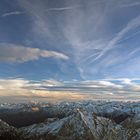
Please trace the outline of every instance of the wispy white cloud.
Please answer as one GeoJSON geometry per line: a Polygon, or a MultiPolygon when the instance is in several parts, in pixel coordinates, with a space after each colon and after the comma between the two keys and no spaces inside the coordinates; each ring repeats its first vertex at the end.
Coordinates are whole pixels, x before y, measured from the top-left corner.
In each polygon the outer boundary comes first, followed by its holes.
{"type": "Polygon", "coordinates": [[[101,52],[94,60],[96,60],[100,58],[104,55],[106,54],[104,53],[106,53],[110,50],[115,47],[115,46],[118,42],[118,41],[122,39],[123,36],[131,30],[135,29],[135,28],[140,26],[140,16],[139,16],[135,18],[130,21],[125,28],[124,28],[118,33],[117,34],[111,41],[110,40],[108,44],[101,52]]]}
{"type": "Polygon", "coordinates": [[[127,22],[125,24],[120,31],[112,34],[105,33],[104,29],[108,29],[110,25],[111,26],[116,22],[114,18],[112,20],[112,14],[120,14],[120,6],[124,4],[127,5],[131,3],[139,4],[132,1],[117,1],[113,0],[111,1],[88,1],[84,6],[84,8],[82,7],[75,9],[71,12],[66,12],[66,24],[64,30],[63,28],[65,36],[71,45],[72,45],[74,57],[74,60],[78,68],[82,78],[85,79],[89,76],[86,75],[95,75],[100,72],[109,67],[119,63],[127,61],[130,57],[131,56],[123,56],[122,53],[116,52],[118,51],[116,48],[123,41],[127,39],[130,39],[136,35],[138,35],[139,32],[132,34],[127,35],[129,34],[128,33],[134,30],[138,27],[140,26],[140,17],[138,14],[137,17],[131,19],[127,22]],[[116,49],[117,51],[114,53],[110,52],[116,49]]]}
{"type": "Polygon", "coordinates": [[[52,38],[54,43],[55,42],[54,38],[56,38],[55,34],[54,32],[58,33],[57,32],[57,30],[54,31],[52,28],[51,29],[53,21],[48,15],[47,11],[57,11],[68,10],[72,9],[72,6],[70,6],[59,8],[49,8],[48,6],[48,10],[46,5],[45,2],[41,1],[33,1],[33,2],[26,0],[22,1],[18,0],[19,5],[22,7],[30,18],[31,19],[31,23],[32,27],[30,31],[28,32],[32,34],[32,37],[37,38],[39,38],[42,42],[47,44],[52,38]]]}
{"type": "Polygon", "coordinates": [[[111,81],[115,82],[120,83],[120,84],[122,87],[126,87],[126,89],[132,91],[130,90],[135,91],[139,91],[140,89],[140,78],[112,78],[108,79],[104,79],[104,81],[108,81],[106,82],[111,81]]]}
{"type": "Polygon", "coordinates": [[[42,86],[52,86],[50,87],[57,86],[63,86],[63,83],[59,81],[52,79],[48,79],[50,80],[46,80],[42,81],[42,86]]]}
{"type": "Polygon", "coordinates": [[[42,57],[43,58],[53,57],[54,58],[67,60],[68,58],[68,56],[67,56],[62,53],[57,52],[53,51],[42,50],[37,48],[32,48],[26,47],[19,45],[4,43],[0,43],[0,61],[3,62],[14,62],[21,63],[33,60],[37,60],[42,57]]]}
{"type": "Polygon", "coordinates": [[[129,2],[123,3],[119,6],[122,8],[125,7],[129,7],[140,6],[140,2],[138,1],[131,1],[129,2]]]}
{"type": "Polygon", "coordinates": [[[36,38],[41,42],[45,42],[46,40],[49,41],[49,40],[52,36],[52,32],[49,27],[49,20],[47,16],[45,11],[46,7],[44,3],[41,1],[32,1],[34,2],[26,0],[22,1],[21,0],[17,0],[18,4],[22,7],[31,20],[30,21],[31,26],[31,30],[28,31],[29,35],[30,33],[32,37],[33,38],[37,39],[36,38]]]}
{"type": "Polygon", "coordinates": [[[140,81],[140,78],[107,78],[102,80],[109,81],[121,81],[119,82],[124,81],[140,81]]]}
{"type": "Polygon", "coordinates": [[[18,11],[14,11],[12,12],[8,12],[1,15],[1,17],[4,17],[11,16],[24,14],[24,12],[18,11]]]}
{"type": "MultiPolygon", "coordinates": [[[[100,73],[100,74],[105,73],[104,71],[109,67],[115,65],[115,67],[118,63],[127,61],[131,56],[123,56],[116,48],[121,42],[128,40],[138,34],[139,32],[132,34],[128,35],[129,32],[135,29],[140,26],[140,19],[139,15],[134,16],[130,16],[130,19],[126,17],[126,21],[118,21],[123,24],[117,24],[117,19],[122,19],[122,15],[127,16],[127,8],[124,8],[123,14],[121,14],[122,10],[121,8],[125,7],[132,8],[132,6],[138,6],[140,1],[133,0],[135,1],[127,0],[117,0],[119,1],[113,0],[89,0],[85,2],[77,1],[66,1],[62,4],[57,7],[53,7],[53,3],[51,6],[47,5],[44,1],[36,1],[33,3],[27,0],[22,1],[18,0],[18,2],[20,5],[26,12],[31,19],[32,23],[31,22],[32,28],[29,33],[32,33],[32,37],[39,38],[43,43],[45,42],[53,44],[53,46],[57,46],[55,41],[59,38],[61,38],[63,43],[65,42],[66,46],[70,46],[72,57],[72,59],[76,65],[82,78],[85,79],[90,75],[95,76],[100,73]],[[114,48],[118,51],[114,54],[111,52],[114,48]],[[53,13],[54,18],[51,18],[51,11],[56,11],[53,13]],[[66,11],[61,13],[61,17],[58,11],[66,11]],[[122,28],[118,26],[122,25],[122,28]],[[120,14],[120,18],[118,18],[120,14]],[[118,29],[115,27],[119,27],[118,29]]],[[[61,51],[63,47],[56,48],[61,51]]],[[[132,52],[128,52],[129,55],[132,52]]],[[[65,52],[68,54],[70,52],[65,52]]],[[[64,44],[61,46],[65,46],[64,44]]]]}
{"type": "Polygon", "coordinates": [[[71,10],[77,8],[81,7],[79,6],[81,5],[79,5],[75,6],[63,7],[51,8],[45,10],[47,11],[60,11],[71,10]]]}
{"type": "Polygon", "coordinates": [[[102,85],[107,86],[105,87],[110,87],[123,88],[123,86],[121,85],[116,84],[109,81],[99,81],[99,84],[102,85]]]}
{"type": "Polygon", "coordinates": [[[122,42],[126,41],[135,37],[139,34],[140,34],[140,30],[137,31],[131,34],[126,37],[122,38],[118,43],[122,43],[122,42]]]}
{"type": "Polygon", "coordinates": [[[20,97],[26,96],[30,96],[32,95],[30,91],[30,90],[23,88],[27,86],[28,86],[29,82],[30,81],[20,78],[16,78],[18,79],[0,79],[0,95],[1,97],[6,96],[4,97],[11,96],[9,97],[16,96],[22,96],[20,97]]]}
{"type": "Polygon", "coordinates": [[[140,50],[140,48],[136,48],[136,49],[132,51],[129,55],[133,55],[139,52],[140,50]]]}
{"type": "Polygon", "coordinates": [[[11,89],[9,90],[14,89],[19,89],[24,87],[29,84],[29,81],[21,78],[17,78],[19,79],[0,79],[0,83],[1,89],[11,89]]]}

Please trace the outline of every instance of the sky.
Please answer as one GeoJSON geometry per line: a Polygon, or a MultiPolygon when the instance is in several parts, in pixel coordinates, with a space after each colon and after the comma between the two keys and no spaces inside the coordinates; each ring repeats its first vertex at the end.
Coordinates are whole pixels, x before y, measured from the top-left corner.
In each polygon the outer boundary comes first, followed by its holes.
{"type": "Polygon", "coordinates": [[[46,97],[58,94],[54,98],[56,99],[61,96],[68,99],[71,98],[100,98],[127,99],[134,100],[132,99],[140,100],[140,28],[140,0],[58,0],[1,0],[0,3],[0,97],[8,97],[5,99],[10,99],[10,97],[46,97]]]}

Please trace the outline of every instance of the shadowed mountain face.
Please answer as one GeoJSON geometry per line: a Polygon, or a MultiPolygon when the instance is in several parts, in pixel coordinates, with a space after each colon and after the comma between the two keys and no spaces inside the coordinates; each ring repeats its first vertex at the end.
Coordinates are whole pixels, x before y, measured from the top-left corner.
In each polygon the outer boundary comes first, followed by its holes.
{"type": "Polygon", "coordinates": [[[0,140],[21,140],[24,138],[21,136],[20,135],[16,129],[16,128],[13,127],[8,125],[8,124],[0,120],[0,140]]]}
{"type": "Polygon", "coordinates": [[[19,112],[15,113],[8,113],[0,114],[0,118],[4,121],[8,123],[8,124],[13,126],[17,128],[24,126],[33,125],[31,124],[43,122],[47,117],[48,116],[44,113],[40,112],[35,113],[37,112],[33,113],[35,112],[19,112]]]}
{"type": "Polygon", "coordinates": [[[21,104],[6,106],[7,107],[2,106],[0,109],[0,117],[3,118],[3,121],[0,121],[0,139],[9,140],[14,140],[18,139],[29,140],[140,140],[140,103],[134,103],[112,102],[93,102],[89,101],[89,102],[66,103],[62,103],[55,105],[54,104],[40,103],[35,105],[33,104],[21,104]],[[7,123],[3,122],[6,121],[7,123]],[[6,124],[9,123],[10,125],[6,124]]]}
{"type": "Polygon", "coordinates": [[[41,110],[40,111],[32,112],[25,112],[27,111],[21,112],[23,111],[12,113],[13,112],[7,113],[9,112],[0,114],[0,119],[1,119],[6,122],[10,125],[11,125],[17,128],[31,125],[35,123],[40,123],[44,121],[48,118],[54,117],[61,118],[63,117],[63,114],[57,114],[57,116],[54,115],[44,110],[45,111],[41,110]]]}
{"type": "Polygon", "coordinates": [[[39,123],[44,121],[48,116],[46,113],[47,112],[40,112],[40,111],[35,113],[33,112],[21,112],[17,113],[3,114],[1,117],[2,120],[13,126],[17,128],[25,126],[31,125],[35,123],[39,123]]]}

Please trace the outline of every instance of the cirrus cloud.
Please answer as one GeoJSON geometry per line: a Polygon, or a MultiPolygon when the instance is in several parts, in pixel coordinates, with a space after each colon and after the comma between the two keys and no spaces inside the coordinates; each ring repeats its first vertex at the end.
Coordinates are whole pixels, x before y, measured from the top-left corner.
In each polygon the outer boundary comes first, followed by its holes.
{"type": "Polygon", "coordinates": [[[14,12],[9,12],[2,14],[1,18],[2,17],[4,17],[16,15],[20,15],[24,13],[25,12],[17,11],[12,11],[14,12]]]}

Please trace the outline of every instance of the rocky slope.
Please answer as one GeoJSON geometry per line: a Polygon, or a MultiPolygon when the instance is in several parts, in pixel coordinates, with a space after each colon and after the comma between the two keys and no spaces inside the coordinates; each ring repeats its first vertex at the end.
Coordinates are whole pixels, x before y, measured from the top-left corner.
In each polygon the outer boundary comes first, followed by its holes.
{"type": "Polygon", "coordinates": [[[11,126],[10,126],[6,123],[1,120],[0,121],[0,140],[22,140],[23,138],[19,133],[17,129],[11,126]]]}

